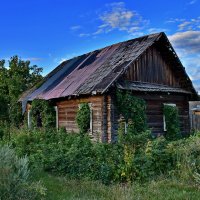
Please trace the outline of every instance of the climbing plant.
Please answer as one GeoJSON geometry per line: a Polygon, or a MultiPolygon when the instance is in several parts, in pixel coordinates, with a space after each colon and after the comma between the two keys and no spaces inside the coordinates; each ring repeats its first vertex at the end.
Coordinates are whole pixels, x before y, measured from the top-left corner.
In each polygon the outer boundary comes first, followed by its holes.
{"type": "Polygon", "coordinates": [[[128,128],[131,131],[135,134],[141,133],[147,129],[146,116],[146,104],[144,100],[136,97],[131,94],[131,92],[127,91],[125,91],[117,90],[116,95],[116,103],[118,110],[118,111],[124,118],[127,124],[129,124],[128,128]]]}
{"type": "Polygon", "coordinates": [[[88,104],[89,103],[81,103],[78,112],[77,110],[76,121],[81,134],[83,134],[87,133],[90,127],[90,108],[88,104]]]}
{"type": "Polygon", "coordinates": [[[166,138],[170,140],[174,140],[180,138],[181,134],[180,136],[180,123],[178,113],[178,108],[175,106],[168,105],[166,104],[163,109],[165,118],[166,128],[167,132],[166,133],[166,138]]]}
{"type": "Polygon", "coordinates": [[[33,100],[31,108],[31,122],[33,127],[37,127],[52,128],[56,127],[56,116],[54,108],[52,104],[48,101],[39,99],[34,99],[36,100],[33,100]]]}

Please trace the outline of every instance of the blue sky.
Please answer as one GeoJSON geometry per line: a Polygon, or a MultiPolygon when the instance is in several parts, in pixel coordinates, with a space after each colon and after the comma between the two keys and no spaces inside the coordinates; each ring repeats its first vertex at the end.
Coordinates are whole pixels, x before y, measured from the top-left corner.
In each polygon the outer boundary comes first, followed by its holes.
{"type": "Polygon", "coordinates": [[[44,76],[64,60],[111,44],[140,36],[146,34],[163,31],[167,34],[198,91],[200,91],[200,0],[176,0],[172,1],[148,0],[126,0],[124,1],[110,0],[19,0],[0,0],[1,9],[0,24],[0,59],[9,59],[12,55],[17,55],[24,59],[28,59],[32,63],[44,68],[44,76]]]}

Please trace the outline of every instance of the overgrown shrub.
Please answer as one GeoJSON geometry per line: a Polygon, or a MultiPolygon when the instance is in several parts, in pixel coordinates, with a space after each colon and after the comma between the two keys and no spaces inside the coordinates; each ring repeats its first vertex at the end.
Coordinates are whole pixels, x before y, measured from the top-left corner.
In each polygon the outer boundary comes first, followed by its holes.
{"type": "Polygon", "coordinates": [[[77,122],[80,133],[83,134],[87,133],[90,127],[90,108],[88,104],[89,103],[84,103],[80,104],[80,107],[78,111],[77,110],[76,121],[77,122]]]}
{"type": "Polygon", "coordinates": [[[31,114],[32,126],[35,127],[51,128],[55,128],[56,126],[56,116],[54,108],[49,101],[44,100],[40,99],[36,99],[32,101],[31,108],[31,114]]]}
{"type": "Polygon", "coordinates": [[[27,157],[19,158],[15,153],[13,149],[12,149],[7,145],[0,145],[0,199],[16,200],[21,199],[42,199],[45,194],[45,189],[41,184],[40,182],[32,182],[29,180],[30,172],[28,166],[28,159],[27,157]]]}
{"type": "Polygon", "coordinates": [[[11,124],[6,121],[1,121],[0,124],[0,140],[9,140],[10,138],[10,131],[13,127],[11,124]]]}
{"type": "Polygon", "coordinates": [[[166,125],[167,134],[166,132],[166,138],[170,140],[180,139],[181,136],[180,131],[180,124],[178,112],[178,108],[175,106],[171,106],[166,104],[165,106],[164,104],[164,113],[166,125]]]}
{"type": "Polygon", "coordinates": [[[200,187],[200,178],[199,180],[200,174],[200,133],[196,133],[195,135],[190,136],[190,137],[183,140],[180,141],[182,141],[181,144],[178,145],[177,154],[177,164],[179,175],[179,177],[184,179],[187,180],[194,180],[200,187]]]}
{"type": "Polygon", "coordinates": [[[0,140],[2,140],[5,133],[4,134],[4,129],[1,125],[0,128],[0,140]]]}
{"type": "Polygon", "coordinates": [[[146,130],[147,129],[146,116],[146,104],[144,100],[136,97],[134,96],[129,92],[128,91],[124,92],[120,90],[119,89],[116,93],[116,103],[119,114],[122,114],[127,124],[129,123],[129,129],[131,130],[132,134],[138,134],[146,130]]]}
{"type": "Polygon", "coordinates": [[[137,135],[127,133],[119,142],[114,144],[96,143],[91,142],[88,135],[84,135],[71,133],[67,133],[63,131],[45,131],[41,130],[28,131],[24,131],[12,138],[12,144],[19,156],[27,155],[30,160],[30,165],[35,168],[41,168],[48,172],[56,173],[60,175],[64,175],[70,178],[77,179],[84,179],[99,180],[106,184],[117,182],[127,182],[138,181],[143,182],[158,178],[160,176],[176,176],[181,177],[185,174],[186,178],[190,177],[191,181],[198,180],[200,172],[200,148],[200,139],[199,135],[190,136],[189,138],[174,141],[168,140],[164,137],[154,138],[151,137],[150,131],[146,131],[137,135]]]}

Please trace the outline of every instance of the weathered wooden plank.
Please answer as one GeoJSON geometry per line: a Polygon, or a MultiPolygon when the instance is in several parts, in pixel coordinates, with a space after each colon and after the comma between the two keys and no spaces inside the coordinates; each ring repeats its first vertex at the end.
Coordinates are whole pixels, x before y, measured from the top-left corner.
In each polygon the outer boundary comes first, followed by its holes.
{"type": "MultiPolygon", "coordinates": [[[[84,102],[91,103],[92,107],[92,112],[93,128],[93,132],[96,133],[102,133],[102,124],[103,119],[102,115],[103,111],[103,96],[92,96],[88,97],[77,99],[64,100],[57,103],[58,108],[59,112],[59,127],[65,127],[67,131],[73,131],[78,132],[78,127],[76,123],[76,116],[79,106],[80,103],[84,102]]],[[[95,137],[99,134],[95,134],[93,136],[95,137]]]]}
{"type": "Polygon", "coordinates": [[[163,84],[171,86],[180,86],[178,83],[177,79],[174,72],[173,65],[170,65],[168,61],[165,60],[160,53],[156,48],[157,47],[151,47],[137,60],[131,65],[125,75],[125,79],[133,81],[138,81],[163,84]]]}

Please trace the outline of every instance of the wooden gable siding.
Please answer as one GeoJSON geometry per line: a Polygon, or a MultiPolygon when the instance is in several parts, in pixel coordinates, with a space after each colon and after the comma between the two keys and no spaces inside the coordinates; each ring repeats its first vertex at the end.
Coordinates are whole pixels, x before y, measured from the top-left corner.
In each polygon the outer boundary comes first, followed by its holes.
{"type": "Polygon", "coordinates": [[[75,132],[79,132],[79,130],[76,121],[76,115],[80,104],[85,102],[86,103],[91,103],[92,105],[92,123],[93,133],[90,135],[94,137],[95,141],[96,140],[102,139],[102,134],[104,134],[105,140],[106,141],[110,141],[111,139],[111,132],[110,125],[111,127],[110,118],[110,98],[107,96],[93,96],[89,97],[79,98],[76,99],[64,100],[57,102],[58,112],[58,121],[59,127],[65,127],[67,131],[71,132],[71,131],[75,132]]]}
{"type": "Polygon", "coordinates": [[[172,66],[165,61],[158,50],[157,51],[156,47],[151,46],[148,50],[143,53],[141,57],[132,64],[124,75],[123,79],[131,81],[149,82],[151,83],[162,84],[170,86],[179,87],[179,81],[178,77],[176,77],[172,66]]]}

